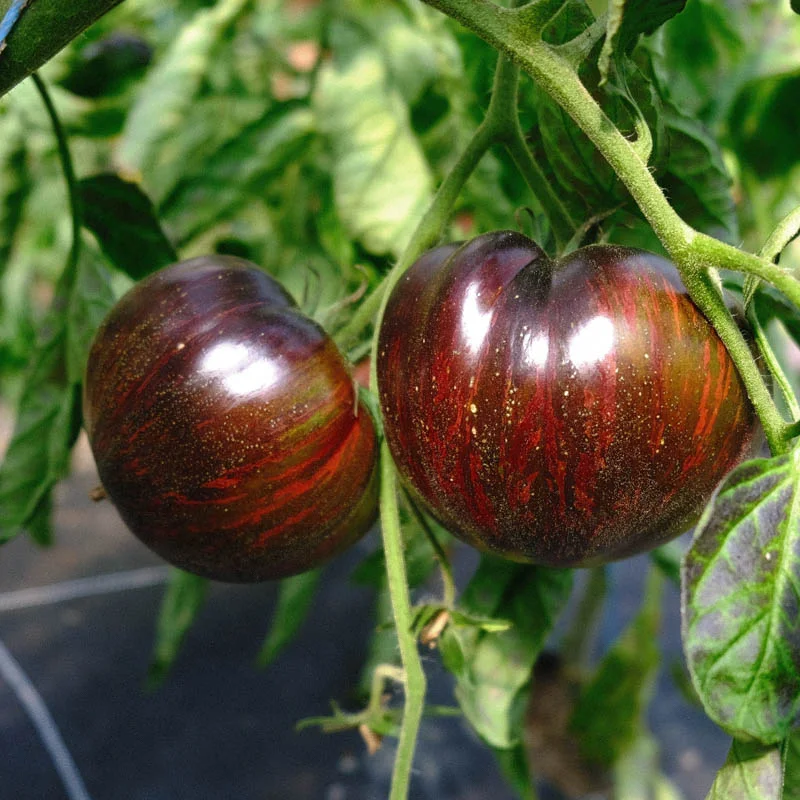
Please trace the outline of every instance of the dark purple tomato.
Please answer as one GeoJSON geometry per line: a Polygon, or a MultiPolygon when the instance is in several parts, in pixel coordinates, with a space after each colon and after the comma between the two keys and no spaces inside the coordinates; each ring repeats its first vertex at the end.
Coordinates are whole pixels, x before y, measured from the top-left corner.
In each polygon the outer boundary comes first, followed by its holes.
{"type": "Polygon", "coordinates": [[[657,255],[617,246],[589,246],[554,263],[528,238],[512,232],[494,232],[460,246],[444,246],[426,254],[404,275],[390,296],[379,338],[377,373],[386,436],[401,476],[415,497],[449,530],[478,548],[503,557],[557,567],[590,566],[649,549],[688,529],[723,476],[749,452],[759,425],[740,378],[722,342],[689,297],[673,264],[657,255]]]}
{"type": "Polygon", "coordinates": [[[217,580],[243,582],[279,578],[314,568],[361,537],[376,518],[377,448],[372,418],[358,400],[349,369],[333,342],[318,325],[301,314],[279,284],[249,262],[230,256],[194,258],[161,270],[136,285],[117,304],[98,331],[89,355],[84,392],[85,422],[103,486],[132,532],[165,560],[188,571],[217,580]]]}

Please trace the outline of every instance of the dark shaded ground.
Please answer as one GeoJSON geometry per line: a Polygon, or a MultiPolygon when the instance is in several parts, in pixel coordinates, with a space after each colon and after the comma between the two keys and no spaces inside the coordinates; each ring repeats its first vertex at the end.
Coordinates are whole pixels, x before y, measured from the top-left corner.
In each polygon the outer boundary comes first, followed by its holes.
{"type": "MultiPolygon", "coordinates": [[[[346,581],[359,553],[346,555],[330,568],[310,620],[301,635],[270,669],[259,671],[253,663],[268,625],[275,598],[274,586],[214,586],[171,676],[158,692],[143,689],[162,586],[158,585],[0,611],[0,638],[45,702],[93,800],[383,800],[387,797],[392,756],[390,745],[371,758],[355,734],[323,735],[315,731],[293,732],[296,720],[327,713],[330,698],[346,702],[357,680],[372,622],[369,592],[346,581]]],[[[0,609],[9,592],[91,576],[160,566],[160,562],[127,532],[109,503],[92,504],[86,495],[97,479],[85,448],[80,448],[74,475],[59,491],[56,547],[43,553],[22,538],[11,542],[0,552],[0,609]]],[[[426,721],[421,735],[413,797],[417,800],[513,800],[490,755],[458,719],[426,721]]],[[[664,765],[689,800],[702,799],[727,751],[727,740],[704,716],[681,699],[668,676],[662,675],[650,721],[662,744],[664,765]]],[[[10,685],[0,677],[0,800],[65,800],[68,796],[41,740],[10,685]]],[[[616,568],[601,639],[610,641],[635,611],[644,571],[644,562],[637,558],[616,568]]],[[[665,623],[665,664],[680,657],[677,594],[671,590],[665,623]]],[[[451,702],[448,680],[432,656],[428,665],[434,701],[451,702]]],[[[545,790],[543,799],[558,796],[545,790]]]]}

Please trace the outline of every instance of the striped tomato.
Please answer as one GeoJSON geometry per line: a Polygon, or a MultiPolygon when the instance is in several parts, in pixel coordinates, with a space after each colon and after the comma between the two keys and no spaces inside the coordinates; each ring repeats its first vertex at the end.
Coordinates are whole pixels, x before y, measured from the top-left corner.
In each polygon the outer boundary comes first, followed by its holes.
{"type": "Polygon", "coordinates": [[[402,278],[390,296],[379,338],[378,385],[386,435],[400,474],[413,494],[446,528],[478,548],[510,559],[560,567],[598,564],[646,550],[686,530],[693,523],[720,479],[751,450],[758,424],[740,378],[722,342],[689,297],[672,263],[651,253],[614,246],[589,246],[553,263],[530,239],[512,232],[494,232],[461,246],[449,245],[426,253],[402,278]]]}
{"type": "Polygon", "coordinates": [[[318,325],[301,314],[279,284],[253,265],[234,257],[213,256],[193,259],[168,267],[140,282],[120,300],[99,329],[90,352],[84,390],[85,422],[103,486],[131,530],[148,546],[175,566],[210,578],[227,581],[255,581],[278,578],[310,569],[354,542],[372,524],[376,509],[376,438],[370,414],[359,404],[349,369],[332,341],[318,325]]]}

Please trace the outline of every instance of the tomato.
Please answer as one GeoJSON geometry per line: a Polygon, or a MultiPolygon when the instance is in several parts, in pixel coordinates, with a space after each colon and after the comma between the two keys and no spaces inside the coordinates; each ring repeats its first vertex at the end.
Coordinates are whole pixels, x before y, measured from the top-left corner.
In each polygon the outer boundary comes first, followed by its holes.
{"type": "Polygon", "coordinates": [[[404,275],[391,294],[379,336],[377,375],[386,437],[401,476],[411,492],[446,528],[477,548],[509,559],[558,567],[591,566],[649,549],[688,529],[723,476],[749,452],[759,425],[732,360],[714,330],[690,299],[673,264],[656,254],[604,244],[583,248],[553,263],[532,240],[505,230],[481,236],[462,246],[448,245],[426,254],[404,275]]]}
{"type": "Polygon", "coordinates": [[[256,581],[283,577],[315,567],[354,542],[371,526],[377,510],[377,439],[370,414],[359,404],[348,366],[325,331],[298,311],[282,287],[251,263],[231,256],[208,256],[175,264],[141,281],[120,300],[99,329],[89,354],[84,393],[85,422],[103,486],[132,532],[168,562],[196,574],[223,581],[256,581]]]}

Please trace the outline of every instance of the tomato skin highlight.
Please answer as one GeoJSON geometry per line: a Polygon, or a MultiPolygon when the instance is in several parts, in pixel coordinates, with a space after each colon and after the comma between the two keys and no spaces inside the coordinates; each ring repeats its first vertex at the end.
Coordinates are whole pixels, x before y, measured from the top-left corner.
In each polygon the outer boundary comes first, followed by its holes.
{"type": "Polygon", "coordinates": [[[103,486],[132,532],[169,563],[201,576],[228,582],[251,582],[284,577],[316,567],[357,540],[374,522],[377,506],[377,442],[371,414],[359,404],[348,366],[325,331],[298,311],[283,288],[251,263],[229,256],[207,256],[172,265],[139,282],[118,303],[101,326],[91,348],[84,387],[84,420],[103,486]]]}
{"type": "Polygon", "coordinates": [[[463,246],[438,248],[422,257],[399,281],[389,300],[379,336],[377,376],[385,433],[400,474],[413,495],[450,531],[478,549],[509,559],[558,567],[592,566],[656,547],[691,527],[723,475],[751,452],[759,425],[740,378],[720,338],[689,297],[674,266],[664,258],[642,251],[607,245],[586,246],[553,264],[535,243],[517,233],[502,231],[480,236],[463,246]]]}

